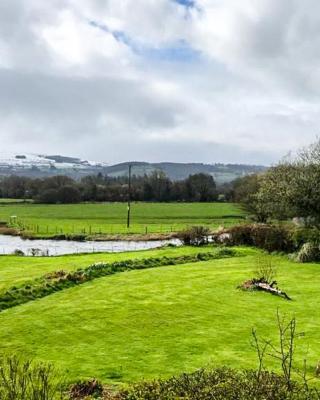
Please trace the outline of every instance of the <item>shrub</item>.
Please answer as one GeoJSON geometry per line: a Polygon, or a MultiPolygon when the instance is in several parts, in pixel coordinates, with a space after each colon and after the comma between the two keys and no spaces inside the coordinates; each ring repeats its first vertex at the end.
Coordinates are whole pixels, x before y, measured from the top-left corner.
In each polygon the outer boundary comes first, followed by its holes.
{"type": "Polygon", "coordinates": [[[45,364],[35,364],[29,361],[23,361],[16,356],[6,356],[0,358],[0,398],[8,400],[45,400],[62,399],[62,392],[61,385],[57,376],[52,366],[45,364]]]}
{"type": "Polygon", "coordinates": [[[73,203],[77,203],[81,201],[81,196],[80,192],[78,188],[72,185],[64,185],[58,189],[58,202],[65,203],[63,204],[73,203]]]}
{"type": "Polygon", "coordinates": [[[315,244],[320,245],[320,230],[317,228],[296,228],[292,233],[292,239],[294,242],[296,247],[299,248],[304,245],[304,244],[309,242],[315,244]]]}
{"type": "Polygon", "coordinates": [[[69,394],[70,395],[70,399],[81,399],[88,398],[88,396],[92,396],[94,398],[101,398],[101,397],[103,393],[103,387],[101,383],[95,379],[91,379],[93,380],[85,381],[80,381],[71,386],[69,394]]]}
{"type": "Polygon", "coordinates": [[[287,400],[318,399],[317,393],[297,383],[292,382],[292,389],[288,390],[287,383],[284,377],[271,372],[263,371],[258,375],[256,371],[239,371],[227,368],[206,370],[202,369],[190,374],[185,374],[165,380],[158,380],[151,382],[142,382],[122,392],[122,399],[127,400],[140,400],[144,399],[153,400],[191,400],[271,400],[278,399],[287,400]]]}
{"type": "Polygon", "coordinates": [[[57,190],[53,188],[48,188],[50,189],[46,189],[41,192],[37,199],[38,202],[43,203],[49,204],[53,204],[57,203],[59,198],[58,196],[58,192],[57,190]]]}
{"type": "Polygon", "coordinates": [[[35,248],[31,248],[31,255],[33,256],[37,256],[41,255],[41,249],[35,248]]]}
{"type": "Polygon", "coordinates": [[[24,252],[23,251],[19,249],[15,249],[13,253],[13,255],[18,256],[25,256],[24,252]]]}
{"type": "Polygon", "coordinates": [[[202,226],[194,226],[192,227],[180,232],[178,235],[179,239],[186,245],[191,245],[198,246],[207,244],[209,238],[210,232],[209,228],[202,226]]]}
{"type": "Polygon", "coordinates": [[[320,246],[316,244],[310,243],[309,242],[304,244],[303,245],[299,251],[296,256],[296,261],[303,263],[320,261],[320,246]]]}
{"type": "Polygon", "coordinates": [[[274,280],[276,276],[276,270],[270,258],[262,256],[258,258],[257,263],[257,267],[255,273],[255,279],[256,281],[265,282],[271,284],[274,280]]]}
{"type": "Polygon", "coordinates": [[[264,224],[253,224],[249,225],[238,225],[231,228],[226,231],[224,231],[215,236],[215,242],[220,242],[219,238],[223,235],[225,244],[230,245],[245,245],[258,247],[268,251],[269,252],[278,251],[289,252],[294,250],[295,246],[292,237],[292,232],[287,227],[264,224]]]}

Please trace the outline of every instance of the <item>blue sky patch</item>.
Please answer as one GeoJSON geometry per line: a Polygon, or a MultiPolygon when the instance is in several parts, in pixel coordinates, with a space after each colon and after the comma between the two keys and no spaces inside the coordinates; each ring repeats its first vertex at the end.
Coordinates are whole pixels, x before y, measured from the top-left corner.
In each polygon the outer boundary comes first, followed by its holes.
{"type": "Polygon", "coordinates": [[[195,1],[193,0],[172,0],[175,2],[179,4],[183,5],[187,7],[194,7],[195,5],[195,1]]]}
{"type": "Polygon", "coordinates": [[[144,46],[139,49],[139,54],[151,60],[165,61],[178,62],[188,62],[188,63],[197,61],[200,57],[200,53],[192,48],[189,44],[183,41],[179,41],[170,45],[161,47],[150,47],[144,46]]]}
{"type": "Polygon", "coordinates": [[[89,24],[93,27],[101,30],[112,35],[118,41],[131,48],[134,53],[151,61],[194,62],[200,58],[200,53],[191,47],[186,41],[182,40],[163,46],[156,47],[151,45],[136,41],[124,32],[120,31],[112,30],[104,24],[94,21],[89,21],[89,24]]]}

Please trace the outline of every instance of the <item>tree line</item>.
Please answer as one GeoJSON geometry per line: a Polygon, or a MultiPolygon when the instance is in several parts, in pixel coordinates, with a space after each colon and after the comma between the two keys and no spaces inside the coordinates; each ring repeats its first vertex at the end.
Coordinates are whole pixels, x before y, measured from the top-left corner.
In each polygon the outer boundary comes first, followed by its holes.
{"type": "MultiPolygon", "coordinates": [[[[163,202],[174,201],[207,202],[220,200],[241,203],[258,222],[266,222],[276,220],[286,220],[299,217],[306,224],[320,227],[320,140],[306,148],[302,149],[293,157],[284,159],[264,172],[246,176],[217,187],[213,176],[202,173],[191,175],[186,180],[172,181],[161,171],[156,171],[149,175],[132,177],[131,196],[132,201],[150,201],[163,202]]],[[[101,174],[94,176],[87,176],[78,181],[66,176],[56,176],[39,179],[14,176],[0,178],[0,198],[29,199],[43,203],[75,203],[83,201],[92,201],[99,202],[108,201],[113,202],[117,201],[123,202],[128,200],[128,176],[116,177],[105,176],[101,174]]]]}
{"type": "MultiPolygon", "coordinates": [[[[45,178],[30,178],[15,176],[11,176],[0,179],[0,198],[25,199],[32,199],[37,202],[50,204],[63,203],[77,203],[83,201],[90,201],[101,202],[108,201],[113,202],[118,201],[120,202],[128,200],[128,177],[115,177],[105,176],[100,173],[96,176],[87,176],[78,181],[66,176],[56,176],[45,178]]],[[[214,178],[210,175],[202,173],[191,175],[185,180],[177,181],[172,181],[162,172],[156,171],[149,175],[132,177],[130,198],[134,201],[155,201],[159,202],[174,201],[206,202],[218,200],[218,194],[216,184],[214,178]]]]}
{"type": "Polygon", "coordinates": [[[286,220],[294,218],[298,218],[306,225],[314,226],[320,228],[320,139],[318,141],[306,148],[301,149],[294,157],[288,157],[269,169],[265,173],[248,176],[237,180],[233,183],[229,193],[230,197],[236,202],[242,203],[247,209],[260,222],[266,222],[269,220],[286,220]]]}

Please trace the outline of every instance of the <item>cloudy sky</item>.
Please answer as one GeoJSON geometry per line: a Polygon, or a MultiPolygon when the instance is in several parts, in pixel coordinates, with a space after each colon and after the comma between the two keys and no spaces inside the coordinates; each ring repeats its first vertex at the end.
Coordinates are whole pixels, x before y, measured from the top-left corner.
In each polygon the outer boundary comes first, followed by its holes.
{"type": "Polygon", "coordinates": [[[32,0],[0,0],[0,151],[61,154],[114,163],[129,160],[195,162],[217,162],[272,163],[288,152],[313,141],[319,135],[320,55],[320,0],[32,0]]]}

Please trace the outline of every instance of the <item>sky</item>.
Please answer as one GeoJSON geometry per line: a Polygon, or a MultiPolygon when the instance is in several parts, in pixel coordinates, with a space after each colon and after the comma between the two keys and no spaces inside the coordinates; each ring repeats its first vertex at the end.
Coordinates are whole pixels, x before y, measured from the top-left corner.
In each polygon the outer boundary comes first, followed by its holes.
{"type": "Polygon", "coordinates": [[[110,164],[129,160],[158,162],[163,161],[183,162],[272,164],[289,152],[313,142],[319,135],[320,57],[320,0],[23,0],[0,0],[0,152],[59,154],[106,162],[110,164]]]}

